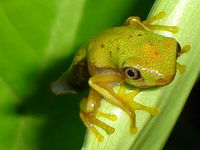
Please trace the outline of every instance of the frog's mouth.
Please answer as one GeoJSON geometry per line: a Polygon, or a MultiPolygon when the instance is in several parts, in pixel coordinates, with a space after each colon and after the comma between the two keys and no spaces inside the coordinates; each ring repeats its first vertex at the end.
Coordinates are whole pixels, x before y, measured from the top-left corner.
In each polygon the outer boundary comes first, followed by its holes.
{"type": "Polygon", "coordinates": [[[161,78],[153,80],[154,79],[147,79],[141,78],[138,80],[133,80],[127,79],[126,82],[136,87],[141,88],[147,88],[156,87],[163,86],[167,85],[173,81],[174,77],[175,76],[169,76],[167,77],[161,78]]]}
{"type": "MultiPolygon", "coordinates": [[[[168,77],[158,79],[156,83],[155,81],[155,83],[151,85],[151,83],[149,86],[145,86],[148,88],[149,87],[156,87],[163,86],[167,85],[173,81],[174,77],[175,76],[166,76],[168,77]]],[[[144,88],[145,88],[145,87],[144,86],[144,88]]]]}
{"type": "Polygon", "coordinates": [[[157,82],[159,83],[158,86],[162,86],[167,85],[173,81],[174,77],[174,75],[172,76],[168,76],[164,78],[160,78],[157,82]]]}

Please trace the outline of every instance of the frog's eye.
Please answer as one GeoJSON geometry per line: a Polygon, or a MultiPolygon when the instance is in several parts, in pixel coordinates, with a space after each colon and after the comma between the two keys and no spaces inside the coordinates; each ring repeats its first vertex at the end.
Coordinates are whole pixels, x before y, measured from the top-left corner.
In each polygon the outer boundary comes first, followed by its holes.
{"type": "Polygon", "coordinates": [[[127,77],[135,80],[139,79],[141,77],[140,72],[136,69],[132,67],[125,67],[124,70],[127,77]]]}
{"type": "Polygon", "coordinates": [[[179,56],[181,52],[181,47],[179,43],[177,41],[176,53],[177,51],[177,56],[179,56]]]}

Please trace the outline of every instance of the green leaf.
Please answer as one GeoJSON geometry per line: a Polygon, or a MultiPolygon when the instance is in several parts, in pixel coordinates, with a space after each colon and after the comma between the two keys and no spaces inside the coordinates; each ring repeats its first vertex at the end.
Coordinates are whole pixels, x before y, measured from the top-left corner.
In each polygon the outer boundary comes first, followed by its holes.
{"type": "Polygon", "coordinates": [[[143,0],[139,2],[130,0],[107,1],[107,0],[96,1],[90,0],[5,0],[1,0],[0,3],[0,92],[0,150],[47,150],[80,149],[83,141],[85,128],[79,119],[78,115],[79,111],[79,102],[82,96],[87,94],[83,93],[76,96],[72,95],[62,96],[54,96],[49,89],[49,84],[59,76],[63,72],[64,72],[71,63],[72,57],[79,47],[85,42],[104,29],[112,26],[116,26],[122,23],[128,16],[135,15],[139,15],[143,17],[147,14],[152,4],[152,1],[147,2],[143,0]],[[144,1],[147,4],[143,5],[144,1]]]}
{"type": "Polygon", "coordinates": [[[87,132],[86,138],[84,143],[83,148],[89,150],[96,149],[101,150],[105,149],[114,150],[116,149],[121,150],[126,150],[130,149],[135,150],[158,150],[162,149],[182,109],[193,86],[198,78],[200,70],[200,64],[199,60],[200,56],[200,45],[199,41],[200,27],[200,22],[199,20],[200,16],[199,9],[200,5],[200,1],[196,0],[157,0],[152,9],[150,15],[151,16],[155,15],[163,11],[167,12],[167,17],[165,19],[155,22],[155,24],[163,25],[178,26],[180,31],[174,35],[168,32],[156,32],[166,36],[170,36],[176,38],[179,43],[183,46],[187,44],[191,44],[191,50],[187,53],[182,55],[178,58],[178,62],[186,66],[186,72],[182,74],[178,72],[174,80],[171,84],[164,87],[156,88],[145,90],[140,94],[136,97],[136,101],[145,105],[150,106],[156,106],[160,108],[161,112],[158,116],[154,117],[150,117],[146,112],[138,111],[136,113],[137,120],[136,118],[137,125],[139,132],[134,135],[130,135],[129,131],[129,127],[130,121],[126,114],[117,108],[105,101],[104,100],[101,106],[101,111],[108,113],[115,114],[118,116],[118,120],[115,122],[111,122],[104,120],[106,122],[110,125],[116,128],[116,132],[112,135],[108,135],[102,130],[98,128],[105,137],[105,142],[99,143],[91,133],[87,132]]]}

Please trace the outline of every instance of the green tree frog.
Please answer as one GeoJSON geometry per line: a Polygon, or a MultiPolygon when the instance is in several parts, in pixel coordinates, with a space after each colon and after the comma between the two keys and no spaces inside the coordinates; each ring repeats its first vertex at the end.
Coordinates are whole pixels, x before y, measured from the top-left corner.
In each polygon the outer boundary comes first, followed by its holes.
{"type": "Polygon", "coordinates": [[[102,97],[112,104],[120,108],[127,113],[130,118],[130,133],[133,134],[137,132],[137,128],[135,124],[135,110],[143,110],[148,112],[152,115],[157,115],[160,111],[156,108],[145,106],[134,101],[133,99],[142,89],[167,85],[173,80],[176,73],[177,57],[185,50],[181,50],[180,46],[174,38],[166,37],[157,34],[151,31],[154,30],[163,30],[175,33],[178,31],[177,27],[171,26],[151,25],[153,21],[161,19],[165,17],[165,12],[161,12],[155,16],[142,22],[139,17],[134,16],[128,18],[122,26],[118,27],[114,27],[106,30],[84,45],[80,49],[75,56],[71,66],[57,81],[53,83],[51,87],[53,92],[56,94],[60,94],[75,93],[86,88],[89,84],[90,88],[88,97],[83,98],[80,105],[80,117],[89,130],[96,136],[99,141],[103,141],[104,137],[100,133],[95,126],[97,126],[105,130],[108,134],[112,134],[116,130],[112,127],[97,118],[100,116],[114,121],[118,118],[114,115],[97,111],[101,104],[100,101],[102,97]],[[128,83],[138,88],[130,93],[126,94],[123,84],[128,83]],[[114,92],[113,88],[116,84],[120,85],[118,92],[114,92]]]}

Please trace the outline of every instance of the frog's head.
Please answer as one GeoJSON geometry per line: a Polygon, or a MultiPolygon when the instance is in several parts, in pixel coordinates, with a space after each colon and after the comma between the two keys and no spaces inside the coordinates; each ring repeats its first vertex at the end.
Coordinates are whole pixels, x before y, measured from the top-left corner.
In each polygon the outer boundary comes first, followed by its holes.
{"type": "Polygon", "coordinates": [[[166,85],[170,83],[174,78],[176,71],[176,61],[177,57],[180,52],[180,45],[172,38],[166,38],[168,39],[161,43],[156,43],[156,46],[152,44],[145,44],[143,48],[138,52],[137,57],[131,58],[130,58],[123,64],[123,68],[126,82],[137,87],[142,88],[146,88],[160,86],[166,85]]]}

